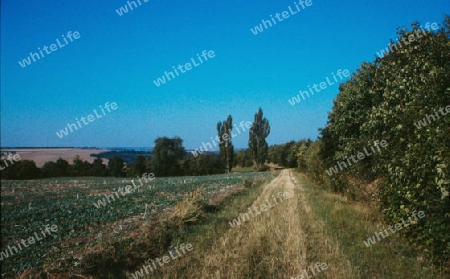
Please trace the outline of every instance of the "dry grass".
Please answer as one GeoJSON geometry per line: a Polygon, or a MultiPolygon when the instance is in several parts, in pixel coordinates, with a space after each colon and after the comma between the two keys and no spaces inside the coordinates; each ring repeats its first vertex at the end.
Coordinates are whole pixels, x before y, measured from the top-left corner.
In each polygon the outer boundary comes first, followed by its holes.
{"type": "Polygon", "coordinates": [[[169,216],[169,221],[173,223],[177,226],[181,227],[187,224],[197,222],[204,212],[203,210],[204,204],[203,188],[201,187],[190,193],[183,197],[183,198],[175,207],[170,217],[169,216]]]}
{"type": "MultiPolygon", "coordinates": [[[[274,206],[234,228],[227,224],[217,232],[211,242],[212,236],[208,234],[195,236],[188,240],[194,247],[194,253],[185,258],[171,264],[170,268],[165,269],[161,274],[152,274],[148,278],[259,278],[288,278],[299,275],[312,262],[308,262],[308,237],[303,228],[302,221],[305,204],[299,202],[302,190],[294,181],[290,179],[289,170],[283,170],[279,176],[260,190],[255,189],[246,197],[241,199],[240,204],[249,204],[242,209],[242,205],[235,205],[240,208],[240,212],[232,209],[224,213],[228,222],[238,217],[239,212],[246,213],[248,205],[260,207],[268,198],[274,206]],[[274,205],[273,198],[280,192],[286,192],[290,194],[291,198],[282,201],[278,200],[278,204],[274,205]]],[[[333,252],[331,256],[341,256],[337,253],[333,252]]],[[[339,266],[346,266],[345,262],[339,266]]]]}
{"type": "MultiPolygon", "coordinates": [[[[308,234],[312,239],[317,238],[317,242],[323,242],[322,238],[334,240],[331,245],[311,247],[310,255],[316,254],[321,258],[327,255],[327,250],[335,247],[336,252],[341,258],[345,258],[347,269],[342,269],[339,276],[333,274],[333,278],[415,278],[419,279],[428,278],[447,278],[439,268],[432,265],[429,259],[427,260],[422,253],[410,246],[407,241],[398,235],[394,234],[370,247],[366,247],[363,242],[375,233],[383,230],[386,225],[382,220],[381,215],[372,203],[363,203],[351,202],[339,195],[331,194],[314,185],[303,175],[296,175],[305,192],[305,199],[309,202],[314,219],[306,218],[305,223],[308,234]]],[[[334,265],[331,260],[329,265],[334,265]]]]}
{"type": "MultiPolygon", "coordinates": [[[[304,211],[300,220],[301,225],[305,230],[307,237],[305,243],[306,247],[305,252],[308,264],[311,265],[317,262],[322,262],[327,263],[328,267],[322,274],[318,274],[315,278],[357,278],[356,273],[348,259],[342,251],[339,241],[336,236],[331,237],[325,233],[326,229],[326,223],[316,214],[316,210],[310,203],[307,190],[303,187],[302,183],[299,183],[295,177],[291,177],[295,184],[298,192],[298,201],[300,209],[303,206],[304,211]]],[[[340,202],[346,202],[346,198],[341,196],[333,195],[339,201],[337,204],[338,207],[340,202]]]]}
{"type": "Polygon", "coordinates": [[[313,278],[445,278],[419,255],[414,254],[414,250],[395,236],[386,241],[378,243],[373,247],[365,247],[362,241],[376,231],[376,224],[380,224],[380,216],[372,207],[349,201],[343,196],[328,193],[311,184],[304,176],[292,175],[292,170],[284,170],[272,182],[262,187],[250,187],[244,196],[234,198],[233,202],[220,213],[217,219],[223,218],[221,222],[205,230],[191,235],[185,240],[193,245],[194,251],[185,257],[174,261],[154,274],[151,274],[144,278],[246,278],[297,278],[312,265],[318,262],[327,264],[328,268],[317,274],[313,278]],[[231,227],[228,222],[238,217],[239,212],[246,213],[249,206],[259,206],[279,192],[288,192],[292,197],[251,218],[239,226],[231,227]]]}

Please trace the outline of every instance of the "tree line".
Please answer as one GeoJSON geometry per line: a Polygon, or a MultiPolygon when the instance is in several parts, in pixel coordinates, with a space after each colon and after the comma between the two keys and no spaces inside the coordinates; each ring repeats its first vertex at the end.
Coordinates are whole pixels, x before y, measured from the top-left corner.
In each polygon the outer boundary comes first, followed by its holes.
{"type": "Polygon", "coordinates": [[[268,149],[266,139],[270,132],[269,122],[263,115],[261,107],[256,114],[249,132],[248,150],[235,153],[232,141],[233,120],[230,114],[225,121],[216,123],[219,140],[219,154],[206,153],[197,157],[188,156],[183,144],[183,140],[179,137],[160,137],[155,140],[151,156],[147,154],[136,155],[135,160],[131,160],[128,153],[120,152],[115,155],[111,151],[107,154],[109,158],[108,164],[104,164],[102,158],[98,157],[91,163],[76,156],[71,164],[60,157],[56,162],[51,161],[47,162],[40,168],[36,167],[35,162],[30,160],[22,160],[1,171],[0,175],[2,179],[29,179],[59,177],[83,177],[88,176],[105,177],[109,176],[116,177],[130,177],[151,172],[157,177],[174,176],[192,176],[218,174],[231,172],[233,167],[240,165],[244,167],[253,166],[258,170],[265,170],[264,163],[267,159],[268,149]],[[128,163],[124,160],[133,161],[135,163],[128,163]],[[121,156],[126,153],[126,157],[121,156]]]}

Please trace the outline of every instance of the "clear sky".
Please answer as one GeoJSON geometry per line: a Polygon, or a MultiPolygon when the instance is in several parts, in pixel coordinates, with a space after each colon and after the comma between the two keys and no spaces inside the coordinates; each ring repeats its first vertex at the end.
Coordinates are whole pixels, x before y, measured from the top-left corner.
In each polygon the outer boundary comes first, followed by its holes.
{"type": "MultiPolygon", "coordinates": [[[[363,61],[373,62],[377,52],[386,47],[390,39],[395,39],[397,26],[409,26],[413,21],[441,23],[445,14],[450,14],[450,2],[446,0],[390,0],[368,1],[347,0],[335,1],[311,1],[313,5],[297,8],[292,0],[231,1],[191,0],[187,1],[139,0],[138,6],[120,16],[115,10],[128,5],[124,0],[97,1],[3,0],[1,5],[1,146],[79,146],[99,147],[120,146],[152,146],[158,136],[181,136],[187,149],[196,148],[216,135],[216,122],[225,120],[230,112],[235,123],[251,121],[260,106],[271,125],[271,133],[267,140],[270,145],[308,138],[315,139],[318,135],[318,129],[325,126],[328,113],[338,92],[338,84],[332,85],[292,106],[288,100],[317,83],[324,82],[340,69],[355,72],[363,61]],[[190,61],[192,69],[175,77],[158,87],[153,81],[179,65],[184,65],[190,61]],[[101,117],[96,116],[61,138],[55,133],[80,119],[94,113],[94,108],[101,117]],[[256,35],[251,30],[263,20],[271,20],[271,14],[276,23],[256,35]],[[196,54],[213,50],[215,56],[200,64],[196,54]],[[106,102],[117,102],[117,109],[102,114],[99,106],[104,106],[106,102]],[[68,31],[77,32],[80,38],[68,40],[68,31]],[[276,14],[288,10],[287,18],[275,19],[276,14]],[[37,53],[43,51],[43,57],[30,59],[30,52],[37,53]],[[23,67],[17,62],[29,57],[30,65],[23,67]],[[191,58],[198,64],[194,68],[191,58]],[[42,49],[47,46],[48,54],[42,49]],[[69,44],[64,43],[64,35],[69,44]]],[[[247,147],[248,132],[237,135],[232,139],[236,148],[247,147]]]]}

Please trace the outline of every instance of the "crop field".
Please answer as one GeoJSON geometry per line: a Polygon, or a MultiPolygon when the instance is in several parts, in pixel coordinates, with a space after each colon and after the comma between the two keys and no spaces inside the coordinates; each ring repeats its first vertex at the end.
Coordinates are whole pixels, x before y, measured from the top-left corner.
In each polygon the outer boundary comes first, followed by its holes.
{"type": "Polygon", "coordinates": [[[132,179],[139,185],[138,178],[74,178],[9,181],[2,181],[1,192],[1,238],[2,276],[20,273],[27,269],[42,267],[60,262],[62,266],[67,264],[67,258],[72,259],[70,264],[77,265],[76,259],[83,251],[99,242],[108,241],[115,237],[119,237],[132,228],[133,220],[141,219],[150,220],[156,215],[175,205],[188,193],[202,187],[206,198],[211,198],[219,193],[242,184],[247,179],[270,179],[271,173],[241,173],[237,174],[205,176],[201,177],[191,177],[157,178],[142,185],[136,191],[123,195],[114,193],[130,184],[132,179]],[[19,249],[18,242],[32,238],[37,233],[42,239],[19,249]],[[57,225],[57,232],[42,237],[42,231],[47,226],[57,225]],[[95,206],[99,200],[104,199],[107,194],[115,197],[101,206],[95,206]]]}

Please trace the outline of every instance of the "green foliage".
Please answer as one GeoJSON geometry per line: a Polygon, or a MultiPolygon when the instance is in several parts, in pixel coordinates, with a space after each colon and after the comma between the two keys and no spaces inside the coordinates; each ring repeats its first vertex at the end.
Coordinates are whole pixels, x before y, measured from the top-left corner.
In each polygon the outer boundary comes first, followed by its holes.
{"type": "Polygon", "coordinates": [[[124,176],[123,168],[124,166],[124,162],[120,157],[116,156],[114,157],[108,161],[108,168],[110,172],[111,176],[117,177],[121,177],[124,176]]]}
{"type": "Polygon", "coordinates": [[[349,177],[365,182],[369,182],[379,178],[379,202],[387,222],[391,224],[399,223],[402,218],[414,210],[424,211],[426,216],[417,223],[401,231],[413,244],[431,252],[435,258],[444,261],[450,261],[450,198],[448,194],[450,190],[450,113],[443,117],[439,109],[450,105],[450,49],[449,36],[450,18],[446,17],[444,27],[435,33],[421,31],[418,23],[413,23],[411,31],[404,30],[399,31],[399,41],[408,40],[412,35],[417,39],[388,54],[383,58],[377,58],[374,63],[363,63],[349,81],[341,85],[326,127],[321,131],[322,137],[320,151],[311,151],[309,161],[303,148],[300,153],[306,160],[306,165],[315,180],[320,180],[320,174],[314,170],[323,171],[349,156],[356,153],[377,140],[386,140],[388,144],[385,152],[377,153],[328,178],[323,178],[324,182],[336,191],[349,193],[350,197],[358,197],[359,185],[349,181],[349,177]],[[441,116],[419,128],[414,124],[421,120],[431,119],[432,114],[441,116]]]}
{"type": "Polygon", "coordinates": [[[297,157],[297,166],[299,171],[302,172],[307,172],[307,167],[308,165],[306,163],[306,154],[308,150],[308,145],[305,143],[307,142],[302,142],[300,146],[298,148],[296,153],[297,157]]]}
{"type": "MultiPolygon", "coordinates": [[[[79,262],[79,258],[73,255],[82,254],[86,247],[96,245],[104,241],[120,246],[113,249],[120,249],[107,254],[108,258],[112,255],[112,259],[118,263],[124,263],[123,256],[133,258],[133,254],[138,254],[149,250],[136,248],[133,252],[132,243],[123,242],[120,225],[131,217],[143,217],[147,211],[147,219],[150,212],[147,206],[151,204],[155,214],[161,214],[166,208],[174,206],[180,202],[185,195],[203,186],[205,195],[209,197],[220,190],[240,184],[245,180],[250,181],[256,178],[270,179],[270,173],[246,173],[238,174],[221,175],[198,177],[179,177],[161,178],[157,177],[149,183],[145,184],[136,191],[121,197],[97,209],[93,204],[104,198],[105,195],[131,184],[129,180],[114,178],[82,178],[75,181],[71,178],[18,181],[14,180],[2,181],[1,194],[1,251],[5,251],[8,245],[15,245],[19,239],[27,239],[37,232],[46,224],[54,224],[58,226],[58,230],[54,237],[49,236],[2,261],[2,273],[9,278],[14,274],[18,274],[26,267],[38,270],[45,264],[63,264],[79,262]],[[108,239],[102,239],[98,237],[101,233],[108,235],[108,239]]],[[[149,238],[156,237],[146,244],[159,246],[159,234],[148,234],[149,238]]],[[[98,264],[102,259],[91,258],[88,262],[92,261],[98,264]]],[[[150,230],[154,232],[151,225],[150,230]]]]}
{"type": "Polygon", "coordinates": [[[79,156],[80,155],[76,155],[75,159],[73,160],[72,171],[72,176],[87,176],[91,174],[91,169],[92,165],[88,162],[86,161],[82,161],[79,156]]]}
{"type": "Polygon", "coordinates": [[[183,140],[178,137],[170,138],[164,137],[155,139],[155,146],[153,150],[154,155],[152,164],[154,172],[156,176],[172,176],[181,175],[182,171],[179,162],[184,158],[185,154],[185,150],[182,144],[183,140]]]}
{"type": "Polygon", "coordinates": [[[230,114],[226,121],[217,123],[218,136],[221,141],[219,141],[220,153],[220,158],[224,161],[227,173],[231,172],[233,164],[234,154],[234,149],[233,145],[231,141],[232,133],[232,118],[230,114]]]}
{"type": "MultiPolygon", "coordinates": [[[[73,160],[73,165],[62,159],[59,159],[59,164],[50,161],[45,163],[41,169],[37,168],[34,161],[26,160],[18,161],[2,170],[0,174],[2,179],[29,179],[59,177],[86,177],[90,176],[103,177],[109,176],[118,177],[131,177],[142,176],[142,174],[151,172],[156,168],[156,162],[139,154],[136,159],[136,164],[126,164],[122,158],[118,156],[113,157],[108,163],[108,169],[100,157],[95,158],[92,164],[86,161],[82,161],[78,156],[73,160]]],[[[186,157],[182,160],[178,160],[172,168],[176,172],[168,174],[168,176],[179,175],[207,175],[224,173],[225,165],[222,158],[218,155],[203,154],[202,156],[194,157],[186,157]]],[[[251,167],[251,159],[248,159],[250,163],[251,167]]]]}
{"type": "Polygon", "coordinates": [[[138,156],[142,156],[148,159],[152,158],[153,151],[128,150],[118,150],[106,151],[94,154],[90,154],[90,157],[94,157],[108,159],[108,160],[116,156],[117,156],[123,159],[125,163],[130,164],[136,164],[137,162],[137,158],[138,156]]]}
{"type": "Polygon", "coordinates": [[[33,179],[38,178],[41,176],[41,172],[39,168],[37,168],[35,162],[31,160],[21,160],[9,165],[2,170],[0,174],[2,179],[33,179]]]}
{"type": "Polygon", "coordinates": [[[310,175],[314,180],[314,181],[321,182],[324,180],[324,174],[323,169],[322,162],[319,158],[318,154],[319,154],[322,143],[321,141],[315,141],[314,143],[310,144],[310,148],[305,152],[304,156],[305,160],[304,165],[308,166],[307,167],[307,170],[310,175]]]}
{"type": "Polygon", "coordinates": [[[260,172],[265,172],[270,170],[270,167],[268,165],[264,164],[258,168],[257,171],[260,172]]]}
{"type": "Polygon", "coordinates": [[[288,168],[298,168],[298,151],[299,147],[303,144],[307,144],[309,145],[311,141],[309,140],[302,140],[298,142],[292,141],[279,145],[273,145],[268,148],[268,161],[275,164],[288,168]]]}
{"type": "Polygon", "coordinates": [[[204,175],[219,174],[224,172],[224,166],[223,159],[218,155],[204,155],[206,154],[196,157],[191,157],[185,158],[182,164],[183,173],[186,175],[194,175],[192,176],[204,175]]]}
{"type": "Polygon", "coordinates": [[[270,128],[269,121],[264,117],[263,119],[263,113],[260,107],[258,111],[254,117],[254,121],[250,129],[249,138],[249,148],[254,162],[257,169],[260,169],[264,163],[267,157],[268,151],[268,145],[266,139],[270,133],[270,128]]]}
{"type": "Polygon", "coordinates": [[[107,172],[106,171],[106,167],[103,163],[103,160],[100,158],[95,158],[93,164],[92,163],[91,175],[96,176],[106,176],[107,172]]]}
{"type": "Polygon", "coordinates": [[[140,176],[145,173],[146,173],[146,168],[147,170],[146,163],[146,159],[144,156],[140,155],[138,155],[136,159],[136,163],[133,167],[133,174],[139,176],[140,176]]]}
{"type": "Polygon", "coordinates": [[[242,150],[236,153],[235,153],[234,166],[235,168],[238,164],[242,167],[252,167],[253,165],[252,157],[249,149],[245,149],[247,150],[242,150]]]}

